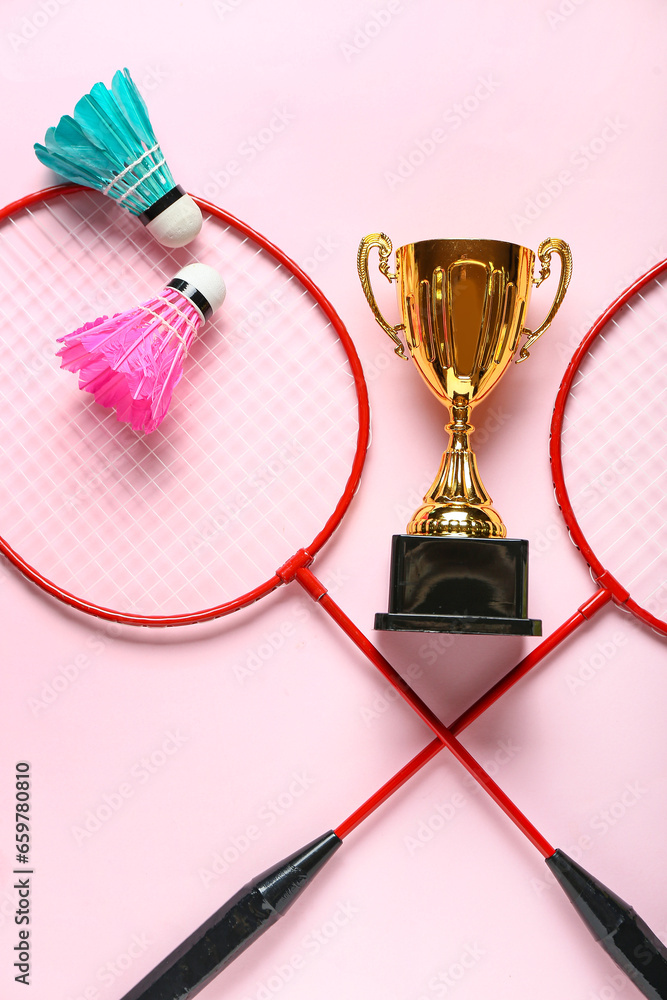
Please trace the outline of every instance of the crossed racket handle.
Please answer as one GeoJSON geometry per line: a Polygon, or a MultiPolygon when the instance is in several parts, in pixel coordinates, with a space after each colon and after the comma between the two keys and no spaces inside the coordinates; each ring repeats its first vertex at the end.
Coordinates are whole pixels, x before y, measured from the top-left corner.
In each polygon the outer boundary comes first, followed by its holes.
{"type": "Polygon", "coordinates": [[[294,561],[289,573],[329,615],[435,733],[435,738],[344,822],[262,874],[242,888],[121,999],[126,1000],[190,1000],[285,913],[305,887],[342,844],[343,838],[446,746],[537,849],[596,940],[648,999],[667,999],[667,948],[631,907],[563,853],[551,845],[456,738],[460,733],[579,627],[609,603],[613,594],[603,586],[576,612],[447,727],[437,717],[329,595],[307,566],[294,561]]]}

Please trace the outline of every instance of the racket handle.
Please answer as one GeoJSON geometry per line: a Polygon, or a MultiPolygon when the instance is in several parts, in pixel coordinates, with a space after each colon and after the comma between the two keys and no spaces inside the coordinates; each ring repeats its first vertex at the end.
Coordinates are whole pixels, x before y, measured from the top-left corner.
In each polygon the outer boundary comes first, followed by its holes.
{"type": "Polygon", "coordinates": [[[334,832],[330,831],[265,872],[242,888],[121,999],[124,1000],[184,1000],[195,996],[220,972],[282,916],[313,877],[343,842],[334,832]]]}
{"type": "Polygon", "coordinates": [[[667,996],[667,948],[631,907],[560,851],[556,850],[546,863],[595,938],[614,961],[627,975],[643,995],[654,1000],[665,1000],[667,996]]]}

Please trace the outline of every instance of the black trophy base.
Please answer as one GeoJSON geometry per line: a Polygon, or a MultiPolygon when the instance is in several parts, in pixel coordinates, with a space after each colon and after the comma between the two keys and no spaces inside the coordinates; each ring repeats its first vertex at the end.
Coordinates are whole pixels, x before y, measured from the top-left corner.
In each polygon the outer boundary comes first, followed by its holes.
{"type": "Polygon", "coordinates": [[[375,628],[379,630],[541,636],[541,621],[527,618],[527,575],[528,541],[520,539],[492,539],[449,536],[421,536],[404,534],[392,536],[392,548],[389,611],[375,615],[375,628]]]}

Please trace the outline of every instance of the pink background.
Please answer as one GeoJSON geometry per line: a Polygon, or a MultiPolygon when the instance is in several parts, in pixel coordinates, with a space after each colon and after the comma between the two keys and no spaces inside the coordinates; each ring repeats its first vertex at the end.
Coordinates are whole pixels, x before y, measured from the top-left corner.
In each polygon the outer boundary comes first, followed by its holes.
{"type": "MultiPolygon", "coordinates": [[[[396,244],[436,236],[484,236],[537,246],[547,236],[561,236],[573,246],[574,278],[557,321],[524,367],[513,369],[478,415],[480,467],[511,534],[531,541],[530,612],[552,630],[594,591],[586,569],[570,544],[553,499],[546,449],[554,395],[572,349],[604,305],[634,277],[667,254],[665,14],[663,4],[566,0],[442,3],[432,0],[339,0],[334,4],[261,0],[115,1],[5,0],[0,10],[0,98],[4,122],[2,205],[44,185],[47,177],[31,146],[96,81],[127,65],[141,88],[177,181],[251,223],[305,267],[339,309],[365,362],[375,431],[362,486],[347,519],[315,567],[359,626],[370,633],[374,612],[386,608],[389,546],[432,477],[442,444],[442,410],[398,360],[369,313],[354,271],[359,237],[383,229],[396,244]]],[[[13,980],[12,781],[15,760],[29,759],[33,773],[33,1000],[116,1000],[248,879],[339,822],[430,739],[430,734],[307,598],[290,588],[230,620],[162,635],[111,629],[58,607],[7,572],[0,580],[4,647],[0,833],[0,995],[8,1000],[27,995],[13,980]],[[76,831],[107,801],[118,808],[86,838],[76,831]]],[[[499,998],[604,1000],[636,993],[590,939],[532,848],[444,753],[353,835],[287,917],[208,988],[205,997],[241,1000],[499,998]]],[[[663,641],[610,607],[464,734],[464,741],[543,832],[626,899],[667,940],[664,853],[666,813],[664,706],[667,689],[663,641]]],[[[531,648],[536,640],[376,634],[376,641],[444,720],[450,720],[531,648]]],[[[555,286],[533,296],[531,325],[541,321],[555,286]]]]}

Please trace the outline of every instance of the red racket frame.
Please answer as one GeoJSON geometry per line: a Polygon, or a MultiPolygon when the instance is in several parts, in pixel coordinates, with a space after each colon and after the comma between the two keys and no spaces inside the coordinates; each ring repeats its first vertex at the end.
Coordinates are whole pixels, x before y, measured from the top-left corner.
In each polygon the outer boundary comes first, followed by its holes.
{"type": "Polygon", "coordinates": [[[590,569],[594,580],[600,588],[607,591],[616,604],[627,610],[662,635],[667,635],[667,624],[636,603],[622,585],[601,563],[590,546],[577,520],[568,496],[562,464],[561,434],[567,399],[574,378],[581,362],[588,352],[591,344],[613,316],[639,291],[657,276],[667,270],[667,260],[663,260],[639,278],[616,298],[596,321],[577,349],[566,370],[557,395],[551,422],[550,441],[550,458],[556,498],[574,545],[580,550],[590,569]]]}
{"type": "MultiPolygon", "coordinates": [[[[87,601],[58,586],[27,562],[0,535],[0,552],[25,576],[49,595],[84,613],[121,624],[155,627],[179,626],[205,622],[228,614],[250,605],[292,578],[291,566],[294,559],[298,565],[307,564],[332,535],[346,512],[358,487],[370,438],[370,412],[366,382],[356,349],[342,321],[331,304],[306,273],[280,249],[256,231],[227,212],[205,200],[192,196],[201,209],[216,217],[254,242],[294,275],[319,304],[334,328],[345,350],[354,379],[358,403],[358,429],[356,449],[349,476],[340,499],[326,523],[309,545],[297,553],[268,580],[235,599],[195,612],[161,616],[124,613],[87,601]]],[[[80,185],[66,184],[43,189],[10,204],[0,211],[0,223],[13,214],[41,202],[87,190],[80,185]]]]}

